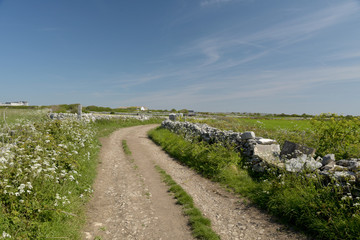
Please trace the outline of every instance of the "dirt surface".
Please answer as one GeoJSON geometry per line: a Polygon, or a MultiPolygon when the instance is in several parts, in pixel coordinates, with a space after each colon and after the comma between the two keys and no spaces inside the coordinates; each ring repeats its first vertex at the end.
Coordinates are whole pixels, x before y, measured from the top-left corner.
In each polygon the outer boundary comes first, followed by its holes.
{"type": "Polygon", "coordinates": [[[108,138],[103,139],[97,178],[94,185],[94,195],[88,206],[88,224],[84,231],[84,239],[140,239],[173,239],[184,239],[189,240],[193,238],[187,225],[187,220],[182,214],[180,206],[176,205],[174,200],[167,191],[166,185],[161,181],[160,176],[153,166],[158,165],[162,168],[180,185],[192,196],[196,205],[212,222],[213,229],[220,235],[221,239],[306,239],[306,237],[288,230],[283,226],[273,221],[271,217],[246,203],[240,198],[226,191],[217,184],[201,177],[191,170],[172,159],[150,140],[147,137],[147,131],[155,127],[157,125],[146,125],[122,129],[115,132],[108,138]],[[126,140],[133,155],[127,157],[122,151],[122,140],[126,140]]]}

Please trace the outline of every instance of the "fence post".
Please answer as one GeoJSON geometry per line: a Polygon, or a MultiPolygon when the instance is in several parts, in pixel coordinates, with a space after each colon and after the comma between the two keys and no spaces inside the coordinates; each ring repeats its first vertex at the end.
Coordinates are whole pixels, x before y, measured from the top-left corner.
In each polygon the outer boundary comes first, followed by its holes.
{"type": "Polygon", "coordinates": [[[80,103],[78,106],[78,119],[81,120],[82,114],[82,106],[80,103]]]}

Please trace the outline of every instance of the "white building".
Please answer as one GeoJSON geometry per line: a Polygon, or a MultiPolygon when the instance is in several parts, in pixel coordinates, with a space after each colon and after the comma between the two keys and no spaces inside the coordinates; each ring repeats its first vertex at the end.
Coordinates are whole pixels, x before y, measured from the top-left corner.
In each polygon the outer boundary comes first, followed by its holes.
{"type": "Polygon", "coordinates": [[[26,101],[18,101],[16,102],[10,102],[0,103],[0,106],[29,106],[29,103],[26,101]]]}

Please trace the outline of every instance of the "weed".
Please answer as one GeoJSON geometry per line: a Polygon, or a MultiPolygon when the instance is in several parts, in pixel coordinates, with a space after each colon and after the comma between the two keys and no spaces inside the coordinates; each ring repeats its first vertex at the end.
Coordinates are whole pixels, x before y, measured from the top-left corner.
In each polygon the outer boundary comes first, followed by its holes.
{"type": "Polygon", "coordinates": [[[122,146],[124,151],[126,155],[131,155],[132,154],[127,144],[127,141],[126,140],[122,140],[122,146]]]}

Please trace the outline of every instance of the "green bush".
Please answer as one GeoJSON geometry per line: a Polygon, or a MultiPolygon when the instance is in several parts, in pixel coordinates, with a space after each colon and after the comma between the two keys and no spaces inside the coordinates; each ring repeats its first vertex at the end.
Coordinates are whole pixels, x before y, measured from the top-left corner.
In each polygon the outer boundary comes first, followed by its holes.
{"type": "Polygon", "coordinates": [[[335,114],[322,114],[317,116],[311,120],[315,134],[316,144],[315,142],[315,147],[317,150],[317,154],[323,156],[329,153],[334,153],[337,159],[348,159],[351,157],[360,157],[360,119],[357,117],[351,117],[339,116],[335,114]]]}

